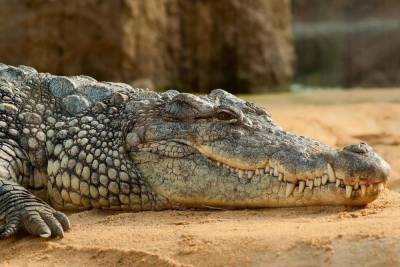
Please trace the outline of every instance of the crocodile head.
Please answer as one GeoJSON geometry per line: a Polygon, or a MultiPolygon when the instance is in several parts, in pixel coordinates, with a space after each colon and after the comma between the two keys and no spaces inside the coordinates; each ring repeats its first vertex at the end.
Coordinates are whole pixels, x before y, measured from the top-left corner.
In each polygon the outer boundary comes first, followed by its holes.
{"type": "Polygon", "coordinates": [[[166,198],[171,202],[190,207],[212,206],[225,207],[278,207],[316,205],[364,205],[376,199],[387,179],[391,167],[365,143],[356,144],[339,149],[335,149],[310,139],[287,132],[275,124],[265,111],[222,90],[215,90],[206,96],[198,96],[170,91],[166,92],[157,99],[135,102],[131,108],[137,115],[126,135],[126,144],[131,156],[142,176],[148,183],[154,192],[166,198]]]}

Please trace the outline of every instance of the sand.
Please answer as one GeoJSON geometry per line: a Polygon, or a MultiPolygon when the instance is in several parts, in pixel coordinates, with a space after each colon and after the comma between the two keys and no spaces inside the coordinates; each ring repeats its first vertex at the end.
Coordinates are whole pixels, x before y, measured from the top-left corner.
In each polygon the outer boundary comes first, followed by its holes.
{"type": "Polygon", "coordinates": [[[400,266],[400,90],[355,91],[348,92],[334,91],[285,95],[250,97],[271,112],[275,121],[291,131],[312,137],[334,146],[340,146],[363,140],[373,145],[392,165],[392,177],[385,192],[374,202],[363,208],[357,208],[340,206],[228,211],[224,210],[193,210],[127,213],[94,210],[69,214],[73,227],[62,240],[44,240],[21,235],[11,239],[0,241],[0,266],[174,266],[352,266],[400,266]]]}

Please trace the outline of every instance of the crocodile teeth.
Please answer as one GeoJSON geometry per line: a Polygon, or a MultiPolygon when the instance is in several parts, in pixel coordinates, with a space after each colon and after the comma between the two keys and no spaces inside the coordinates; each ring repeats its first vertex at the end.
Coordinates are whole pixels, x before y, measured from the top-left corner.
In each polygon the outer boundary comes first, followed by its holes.
{"type": "Polygon", "coordinates": [[[286,188],[286,197],[289,197],[293,192],[295,188],[295,184],[291,183],[287,183],[286,188]]]}
{"type": "Polygon", "coordinates": [[[336,181],[336,187],[339,187],[341,182],[338,178],[336,181]]]}
{"type": "Polygon", "coordinates": [[[357,181],[356,184],[353,186],[356,191],[359,187],[359,183],[357,181]]]}
{"type": "Polygon", "coordinates": [[[247,175],[248,179],[251,179],[253,177],[254,173],[253,171],[247,171],[247,175]]]}
{"type": "Polygon", "coordinates": [[[270,175],[273,176],[274,172],[274,168],[270,167],[269,170],[270,175]]]}
{"type": "Polygon", "coordinates": [[[327,165],[327,169],[329,178],[329,182],[333,182],[331,183],[335,182],[336,178],[334,171],[331,165],[328,163],[327,165]]]}
{"type": "Polygon", "coordinates": [[[384,184],[383,183],[379,183],[378,186],[378,190],[381,191],[384,189],[384,184]]]}
{"type": "Polygon", "coordinates": [[[307,186],[310,187],[311,190],[313,187],[314,181],[312,180],[307,180],[307,186]]]}
{"type": "Polygon", "coordinates": [[[374,185],[373,184],[369,184],[368,187],[371,191],[374,187],[374,185]]]}
{"type": "Polygon", "coordinates": [[[305,188],[305,181],[300,181],[299,184],[299,192],[303,192],[305,188]]]}
{"type": "Polygon", "coordinates": [[[326,174],[325,173],[322,177],[322,184],[325,185],[326,185],[326,184],[328,181],[328,175],[326,174]]]}
{"type": "Polygon", "coordinates": [[[282,173],[279,173],[278,176],[279,181],[283,181],[283,177],[284,178],[282,173]]]}
{"type": "Polygon", "coordinates": [[[366,185],[360,185],[361,189],[361,196],[364,196],[366,193],[366,185]]]}
{"type": "Polygon", "coordinates": [[[346,198],[350,198],[352,193],[353,187],[352,186],[346,185],[346,198]]]}
{"type": "Polygon", "coordinates": [[[321,185],[321,178],[315,178],[314,181],[315,186],[318,187],[321,185]]]}
{"type": "Polygon", "coordinates": [[[243,170],[238,170],[238,174],[239,178],[242,178],[244,174],[243,170]]]}
{"type": "Polygon", "coordinates": [[[274,168],[274,173],[272,174],[276,177],[278,177],[279,173],[278,174],[278,169],[276,168],[274,168]]]}

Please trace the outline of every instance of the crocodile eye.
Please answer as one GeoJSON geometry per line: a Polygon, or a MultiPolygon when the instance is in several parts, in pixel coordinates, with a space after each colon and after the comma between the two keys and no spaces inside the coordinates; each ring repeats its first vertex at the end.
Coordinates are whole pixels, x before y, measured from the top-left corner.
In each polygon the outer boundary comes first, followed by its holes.
{"type": "Polygon", "coordinates": [[[237,117],[235,113],[234,115],[231,111],[225,110],[221,110],[216,114],[216,118],[219,120],[228,121],[237,121],[238,118],[237,117]]]}

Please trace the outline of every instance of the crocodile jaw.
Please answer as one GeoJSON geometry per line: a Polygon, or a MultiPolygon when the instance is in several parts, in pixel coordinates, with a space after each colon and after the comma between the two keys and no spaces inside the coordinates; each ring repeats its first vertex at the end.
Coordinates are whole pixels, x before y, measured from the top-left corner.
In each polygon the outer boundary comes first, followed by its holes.
{"type": "MultiPolygon", "coordinates": [[[[342,171],[336,171],[330,163],[326,163],[325,167],[314,171],[318,176],[312,177],[308,174],[308,179],[283,174],[280,165],[271,160],[261,161],[257,164],[250,164],[230,158],[224,158],[219,155],[215,155],[205,147],[180,145],[186,149],[175,149],[182,152],[165,152],[164,148],[168,146],[168,142],[162,142],[163,149],[157,149],[158,145],[156,143],[140,145],[139,151],[135,152],[132,156],[137,165],[151,185],[155,192],[167,198],[170,202],[189,207],[198,207],[211,206],[235,208],[282,207],[317,205],[364,205],[376,199],[384,187],[386,177],[367,177],[350,177],[342,176],[342,171]]],[[[385,167],[384,160],[381,167],[385,167]]],[[[174,141],[173,146],[178,146],[174,141]]]]}
{"type": "Polygon", "coordinates": [[[390,168],[367,144],[359,144],[336,150],[314,140],[287,132],[274,123],[269,115],[260,109],[221,90],[215,90],[207,96],[201,97],[185,94],[167,93],[166,101],[147,108],[146,116],[138,117],[126,137],[127,150],[131,152],[131,157],[143,177],[154,191],[173,202],[190,206],[215,205],[227,207],[271,207],[305,205],[322,205],[339,204],[362,205],[375,199],[386,181],[390,168]]]}

